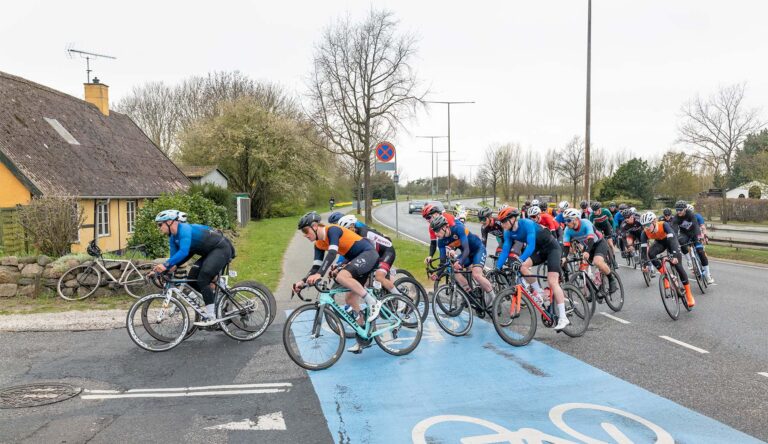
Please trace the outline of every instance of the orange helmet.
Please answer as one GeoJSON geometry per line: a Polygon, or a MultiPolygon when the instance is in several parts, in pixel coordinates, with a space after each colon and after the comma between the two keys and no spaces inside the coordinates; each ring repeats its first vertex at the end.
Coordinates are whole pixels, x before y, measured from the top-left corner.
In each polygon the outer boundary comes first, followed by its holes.
{"type": "Polygon", "coordinates": [[[500,221],[504,221],[510,218],[514,217],[518,217],[520,214],[518,209],[513,207],[503,208],[498,214],[498,218],[496,218],[500,221]]]}
{"type": "Polygon", "coordinates": [[[425,218],[432,214],[440,214],[440,210],[438,208],[431,204],[425,204],[422,210],[422,217],[425,218]]]}

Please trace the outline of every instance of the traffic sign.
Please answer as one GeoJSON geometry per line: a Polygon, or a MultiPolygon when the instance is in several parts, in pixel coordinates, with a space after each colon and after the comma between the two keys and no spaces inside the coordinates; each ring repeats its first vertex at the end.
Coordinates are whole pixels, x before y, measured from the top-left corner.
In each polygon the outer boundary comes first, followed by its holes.
{"type": "Polygon", "coordinates": [[[382,162],[388,162],[394,159],[395,155],[395,149],[394,145],[387,141],[383,141],[378,144],[375,149],[376,158],[382,162]]]}

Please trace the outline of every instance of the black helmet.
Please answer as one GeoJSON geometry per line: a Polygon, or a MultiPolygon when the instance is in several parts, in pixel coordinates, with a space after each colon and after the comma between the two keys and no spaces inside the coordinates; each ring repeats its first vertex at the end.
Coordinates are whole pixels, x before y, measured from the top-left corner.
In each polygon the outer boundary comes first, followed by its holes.
{"type": "Polygon", "coordinates": [[[627,204],[626,204],[623,203],[618,206],[619,211],[622,211],[628,208],[627,204]]]}
{"type": "Polygon", "coordinates": [[[601,202],[597,201],[593,201],[591,205],[592,210],[596,212],[601,209],[601,202]]]}
{"type": "Polygon", "coordinates": [[[609,203],[609,208],[616,207],[617,205],[616,203],[612,201],[612,202],[609,203]]]}
{"type": "Polygon", "coordinates": [[[336,224],[344,215],[343,213],[337,211],[332,213],[328,216],[328,222],[332,224],[336,224]]]}
{"type": "Polygon", "coordinates": [[[307,213],[301,217],[298,223],[298,231],[306,227],[310,227],[314,223],[319,223],[321,220],[321,218],[317,212],[313,211],[307,213]]]}
{"type": "Polygon", "coordinates": [[[524,205],[529,206],[531,205],[531,201],[527,200],[524,203],[524,205]]]}
{"type": "Polygon", "coordinates": [[[492,213],[492,211],[489,207],[485,207],[481,209],[480,209],[477,214],[480,221],[482,221],[487,218],[491,217],[492,213]]]}
{"type": "Polygon", "coordinates": [[[87,254],[93,257],[99,257],[103,254],[102,253],[101,249],[96,245],[96,240],[91,240],[88,245],[87,248],[87,254]]]}
{"type": "Polygon", "coordinates": [[[436,232],[445,226],[449,224],[445,217],[441,215],[437,215],[430,220],[430,228],[435,232],[436,232]]]}
{"type": "Polygon", "coordinates": [[[580,204],[580,208],[582,209],[586,209],[588,205],[588,201],[584,200],[582,200],[580,204]]]}
{"type": "Polygon", "coordinates": [[[678,200],[675,204],[675,208],[677,211],[684,210],[686,209],[688,204],[686,201],[682,200],[678,200]]]}
{"type": "Polygon", "coordinates": [[[544,212],[548,209],[548,203],[544,201],[543,201],[539,203],[539,207],[543,213],[544,212]]]}
{"type": "Polygon", "coordinates": [[[626,218],[630,217],[633,214],[631,210],[632,209],[626,208],[621,211],[621,213],[622,217],[626,219],[626,218]]]}
{"type": "Polygon", "coordinates": [[[672,210],[669,208],[664,208],[663,211],[663,215],[666,216],[671,216],[672,214],[672,210]]]}

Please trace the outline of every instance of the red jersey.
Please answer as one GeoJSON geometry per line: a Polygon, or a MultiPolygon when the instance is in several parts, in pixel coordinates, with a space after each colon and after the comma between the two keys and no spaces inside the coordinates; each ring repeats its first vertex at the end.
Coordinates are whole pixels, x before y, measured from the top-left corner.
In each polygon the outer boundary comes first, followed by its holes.
{"type": "MultiPolygon", "coordinates": [[[[456,224],[455,219],[455,217],[451,214],[446,212],[441,215],[447,220],[449,226],[452,227],[456,224]]],[[[432,229],[430,225],[428,228],[429,232],[430,240],[434,241],[438,239],[436,235],[432,229]]]]}
{"type": "Polygon", "coordinates": [[[559,224],[555,221],[551,214],[544,212],[545,213],[540,213],[539,224],[551,231],[555,231],[559,228],[559,224]]]}

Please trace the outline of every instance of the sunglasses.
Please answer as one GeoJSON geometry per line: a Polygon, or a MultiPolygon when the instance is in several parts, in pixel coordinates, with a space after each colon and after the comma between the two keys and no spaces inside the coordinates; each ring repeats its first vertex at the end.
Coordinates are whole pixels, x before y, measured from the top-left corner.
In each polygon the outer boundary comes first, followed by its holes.
{"type": "Polygon", "coordinates": [[[165,222],[159,222],[156,224],[158,228],[163,227],[161,226],[165,225],[165,222]]]}

